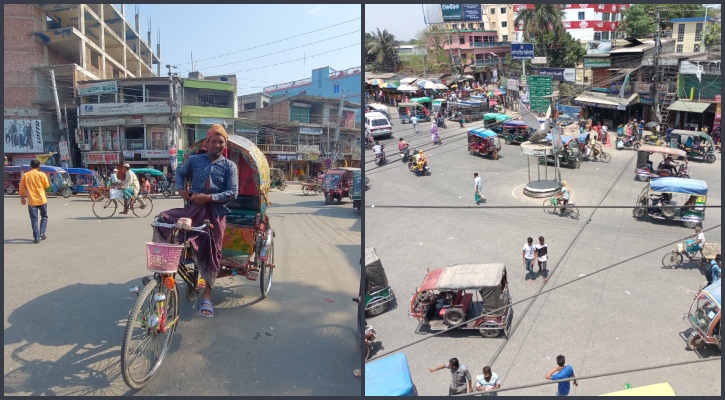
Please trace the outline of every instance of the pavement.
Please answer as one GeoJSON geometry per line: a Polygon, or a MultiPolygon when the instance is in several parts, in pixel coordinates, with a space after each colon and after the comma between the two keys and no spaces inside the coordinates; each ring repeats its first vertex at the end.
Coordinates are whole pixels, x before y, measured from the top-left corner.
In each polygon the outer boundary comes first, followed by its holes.
{"type": "MultiPolygon", "coordinates": [[[[398,299],[396,307],[366,321],[377,330],[379,342],[372,357],[380,357],[400,350],[406,353],[414,382],[421,396],[445,395],[451,378],[447,371],[430,374],[428,370],[456,357],[470,369],[474,379],[487,364],[500,376],[502,388],[544,382],[545,375],[556,366],[556,357],[562,353],[579,377],[650,366],[718,357],[721,352],[713,345],[695,353],[687,348],[685,337],[691,330],[683,318],[706,279],[693,262],[675,270],[662,268],[661,259],[674,247],[666,244],[695,233],[680,223],[633,219],[631,206],[646,184],[633,179],[637,152],[604,147],[611,156],[611,162],[583,161],[580,169],[561,168],[561,176],[571,187],[572,201],[579,206],[610,206],[614,208],[581,209],[578,220],[547,214],[540,209],[496,209],[491,206],[540,206],[544,200],[525,197],[522,186],[538,175],[536,162],[522,154],[518,145],[504,145],[497,160],[467,154],[465,128],[483,125],[479,120],[459,129],[458,123],[447,121],[448,128],[439,130],[443,145],[430,144],[430,123],[421,124],[417,135],[409,124],[401,125],[393,107],[394,139],[386,140],[388,164],[375,166],[371,149],[366,151],[365,174],[374,184],[365,194],[365,247],[375,247],[398,299]],[[502,262],[507,266],[510,292],[514,303],[511,337],[484,338],[476,331],[456,331],[435,337],[407,315],[411,297],[430,270],[460,263],[483,263],[502,262]],[[549,247],[548,282],[537,276],[532,286],[527,283],[522,258],[522,247],[528,237],[544,236],[549,247]],[[417,177],[400,160],[395,144],[401,136],[415,149],[423,149],[428,155],[432,175],[417,177]],[[473,172],[481,175],[486,204],[475,205],[473,172]],[[540,292],[561,286],[560,288],[526,301],[540,292]],[[624,263],[594,275],[600,269],[620,262],[624,263]],[[423,205],[443,208],[414,208],[423,205]]],[[[634,388],[669,381],[677,395],[721,395],[719,361],[583,380],[570,395],[596,395],[623,390],[626,382],[634,388]]],[[[719,153],[717,163],[690,162],[691,177],[709,182],[708,205],[721,205],[721,162],[719,153]]],[[[500,393],[504,395],[555,395],[555,384],[500,393]]],[[[721,209],[709,208],[703,226],[705,230],[720,224],[721,209]]],[[[706,241],[721,243],[721,229],[706,232],[706,241]]],[[[553,175],[553,167],[540,170],[541,177],[553,175]]],[[[682,194],[674,200],[685,202],[682,194]]]]}
{"type": "MultiPolygon", "coordinates": [[[[350,300],[359,294],[361,217],[348,200],[340,205],[325,206],[322,196],[305,196],[293,185],[283,192],[271,191],[270,223],[275,232],[275,271],[268,299],[260,299],[259,283],[239,277],[221,279],[212,297],[215,307],[214,318],[202,318],[181,295],[179,324],[164,362],[150,383],[140,391],[129,390],[120,373],[120,347],[129,311],[137,298],[127,291],[146,275],[144,242],[151,240],[151,217],[118,216],[100,221],[92,214],[90,201],[85,197],[49,198],[47,240],[33,245],[28,215],[18,196],[4,196],[5,271],[4,312],[5,395],[220,395],[251,396],[257,395],[360,396],[362,383],[351,371],[359,367],[361,358],[357,330],[357,304],[350,300]]],[[[154,214],[181,205],[178,197],[167,198],[154,197],[154,214]]]]}

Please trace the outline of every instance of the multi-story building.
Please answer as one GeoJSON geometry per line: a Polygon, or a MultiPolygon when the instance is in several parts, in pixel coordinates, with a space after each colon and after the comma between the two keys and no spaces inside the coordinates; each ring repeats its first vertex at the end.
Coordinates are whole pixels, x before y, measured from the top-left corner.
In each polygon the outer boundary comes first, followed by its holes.
{"type": "Polygon", "coordinates": [[[695,53],[704,51],[703,40],[705,25],[717,22],[714,18],[702,16],[703,17],[685,18],[677,18],[669,20],[673,25],[672,33],[672,37],[676,39],[676,47],[675,52],[680,53],[695,53]]]}
{"type": "Polygon", "coordinates": [[[308,95],[298,95],[290,97],[282,96],[272,98],[272,102],[268,107],[240,111],[239,115],[242,119],[244,131],[235,132],[255,142],[268,159],[270,166],[284,170],[287,179],[294,179],[301,171],[306,175],[320,169],[320,165],[333,156],[336,128],[340,125],[340,136],[337,149],[338,164],[359,167],[360,161],[360,127],[354,120],[361,107],[359,103],[343,101],[342,108],[342,118],[338,119],[340,108],[340,99],[308,95]]]}
{"type": "Polygon", "coordinates": [[[238,112],[238,104],[236,96],[237,86],[237,80],[236,75],[225,75],[204,77],[200,72],[189,72],[188,78],[183,80],[183,86],[181,106],[181,121],[185,134],[179,138],[180,158],[186,148],[197,141],[205,138],[208,130],[213,124],[220,124],[229,132],[234,132],[234,125],[238,112]]]}
{"type": "Polygon", "coordinates": [[[116,164],[127,163],[136,167],[152,167],[164,172],[176,166],[180,132],[178,100],[181,86],[181,79],[175,76],[171,83],[164,77],[150,77],[148,78],[125,78],[110,80],[101,80],[78,85],[78,99],[80,114],[76,140],[82,155],[82,166],[95,169],[104,174],[108,173],[116,164]],[[171,93],[173,89],[173,103],[171,93]]]}
{"type": "Polygon", "coordinates": [[[463,74],[472,74],[476,80],[483,81],[487,76],[487,70],[500,64],[506,53],[510,53],[512,42],[500,40],[497,30],[486,30],[486,22],[455,22],[453,23],[445,23],[439,27],[434,25],[433,29],[440,35],[444,35],[443,46],[452,58],[455,64],[464,66],[463,74]]]}
{"type": "MultiPolygon", "coordinates": [[[[296,81],[276,85],[268,86],[263,89],[263,93],[271,97],[305,95],[338,98],[344,91],[346,100],[359,103],[361,102],[361,89],[362,67],[355,67],[340,71],[335,70],[329,67],[325,67],[312,70],[312,77],[296,81]]],[[[359,112],[355,119],[359,121],[360,116],[359,112]]]]}
{"type": "MultiPolygon", "coordinates": [[[[614,35],[618,27],[622,20],[622,11],[630,6],[629,4],[566,4],[563,10],[563,25],[567,32],[570,33],[573,39],[579,40],[584,44],[590,41],[606,41],[615,39],[614,35]]],[[[516,13],[525,9],[533,9],[534,4],[517,4],[513,6],[516,13]]],[[[516,41],[521,41],[523,36],[523,25],[515,26],[516,34],[516,41]]]]}
{"type": "Polygon", "coordinates": [[[486,28],[497,31],[501,41],[506,42],[515,40],[515,28],[514,24],[515,14],[515,9],[513,4],[482,4],[482,18],[486,28]]]}
{"type": "MultiPolygon", "coordinates": [[[[74,98],[78,83],[91,80],[136,77],[152,77],[159,73],[159,44],[155,54],[152,50],[149,31],[147,42],[141,38],[139,30],[139,15],[135,15],[135,24],[128,23],[123,10],[119,10],[109,4],[4,4],[5,43],[4,52],[4,92],[5,134],[31,136],[29,129],[33,130],[33,140],[23,140],[6,144],[4,151],[8,158],[31,158],[50,151],[68,154],[67,161],[70,165],[80,165],[82,161],[80,151],[75,142],[75,134],[78,109],[74,98]],[[55,78],[58,100],[56,106],[51,77],[51,69],[55,78]],[[62,116],[58,122],[58,108],[62,116]]],[[[56,164],[62,161],[54,156],[48,163],[56,164]]]]}

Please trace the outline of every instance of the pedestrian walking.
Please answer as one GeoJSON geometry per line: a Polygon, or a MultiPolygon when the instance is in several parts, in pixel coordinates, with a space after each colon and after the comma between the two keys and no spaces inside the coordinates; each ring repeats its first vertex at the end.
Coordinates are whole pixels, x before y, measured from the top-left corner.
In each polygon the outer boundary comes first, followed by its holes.
{"type": "Polygon", "coordinates": [[[460,364],[458,358],[451,358],[448,364],[442,364],[435,368],[429,368],[429,372],[432,373],[439,370],[448,369],[451,371],[451,381],[449,389],[449,395],[455,395],[473,392],[472,382],[470,373],[466,366],[462,364],[460,364]]]}
{"type": "Polygon", "coordinates": [[[48,217],[47,212],[47,206],[46,189],[50,187],[50,183],[46,174],[40,171],[40,163],[37,159],[30,162],[31,170],[22,174],[19,186],[19,193],[22,206],[27,204],[33,233],[34,243],[36,244],[46,239],[46,233],[48,217]],[[40,224],[38,220],[38,213],[40,213],[40,224]]]}
{"type": "Polygon", "coordinates": [[[527,243],[524,244],[523,249],[522,256],[524,265],[527,271],[527,278],[529,281],[529,285],[533,284],[533,278],[534,274],[533,270],[534,260],[534,256],[536,248],[533,242],[533,238],[529,237],[527,239],[527,243]]]}
{"type": "MultiPolygon", "coordinates": [[[[478,375],[476,379],[476,392],[486,392],[491,390],[500,389],[500,383],[498,375],[492,371],[490,366],[485,366],[482,371],[482,375],[478,375]]],[[[499,394],[496,392],[492,393],[485,393],[481,396],[496,396],[499,394]]]]}
{"type": "MultiPolygon", "coordinates": [[[[565,365],[565,358],[562,354],[557,357],[557,364],[558,366],[548,373],[545,378],[549,380],[558,380],[571,378],[575,378],[575,375],[573,369],[570,365],[565,365]]],[[[567,396],[570,391],[570,386],[571,386],[569,381],[567,381],[558,383],[558,388],[556,396],[567,396]]],[[[577,380],[573,380],[574,385],[578,386],[577,380]]]]}
{"type": "Polygon", "coordinates": [[[461,129],[462,127],[463,129],[465,120],[462,111],[458,111],[458,117],[461,129]]]}
{"type": "Polygon", "coordinates": [[[475,193],[474,197],[477,205],[482,201],[485,203],[486,202],[486,198],[481,195],[482,187],[482,180],[478,173],[474,173],[474,187],[475,193]]]}
{"type": "Polygon", "coordinates": [[[414,115],[413,115],[410,120],[410,121],[413,125],[415,133],[418,133],[418,120],[416,116],[414,115]]]}
{"type": "Polygon", "coordinates": [[[534,257],[537,259],[539,269],[538,270],[539,274],[543,272],[543,281],[546,282],[548,273],[547,269],[548,253],[548,247],[543,236],[539,236],[539,243],[535,247],[534,257]]]}

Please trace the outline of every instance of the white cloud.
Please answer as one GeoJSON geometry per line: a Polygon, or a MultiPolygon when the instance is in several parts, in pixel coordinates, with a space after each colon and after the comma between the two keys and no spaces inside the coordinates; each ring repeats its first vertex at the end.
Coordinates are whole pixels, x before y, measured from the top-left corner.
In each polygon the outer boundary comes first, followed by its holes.
{"type": "Polygon", "coordinates": [[[315,7],[308,11],[308,14],[314,14],[318,12],[322,7],[320,6],[316,6],[318,7],[315,7]]]}

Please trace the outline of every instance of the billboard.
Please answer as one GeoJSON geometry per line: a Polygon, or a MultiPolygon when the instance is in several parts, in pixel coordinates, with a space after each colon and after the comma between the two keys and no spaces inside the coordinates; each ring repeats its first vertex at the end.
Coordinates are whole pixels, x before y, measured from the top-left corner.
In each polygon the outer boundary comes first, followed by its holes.
{"type": "Polygon", "coordinates": [[[41,120],[14,120],[4,119],[4,151],[6,154],[21,153],[40,153],[44,152],[42,132],[42,125],[41,120]]]}
{"type": "Polygon", "coordinates": [[[542,76],[549,76],[553,78],[553,80],[575,82],[576,80],[576,69],[572,68],[535,68],[533,72],[537,75],[542,76]]]}
{"type": "Polygon", "coordinates": [[[463,21],[463,10],[461,4],[441,4],[441,7],[443,19],[444,22],[463,21]]]}
{"type": "Polygon", "coordinates": [[[480,4],[463,4],[463,21],[479,22],[483,21],[482,20],[482,13],[480,4]]]}
{"type": "Polygon", "coordinates": [[[521,44],[511,44],[511,53],[512,59],[534,59],[534,44],[519,43],[521,44]]]}
{"type": "MultiPolygon", "coordinates": [[[[440,8],[443,22],[458,22],[463,21],[474,22],[478,22],[482,21],[482,13],[480,4],[441,4],[440,8]]],[[[430,23],[432,22],[428,21],[426,22],[430,23]]]]}
{"type": "Polygon", "coordinates": [[[583,63],[585,68],[611,68],[611,59],[607,57],[608,58],[592,57],[583,57],[583,63]]]}

